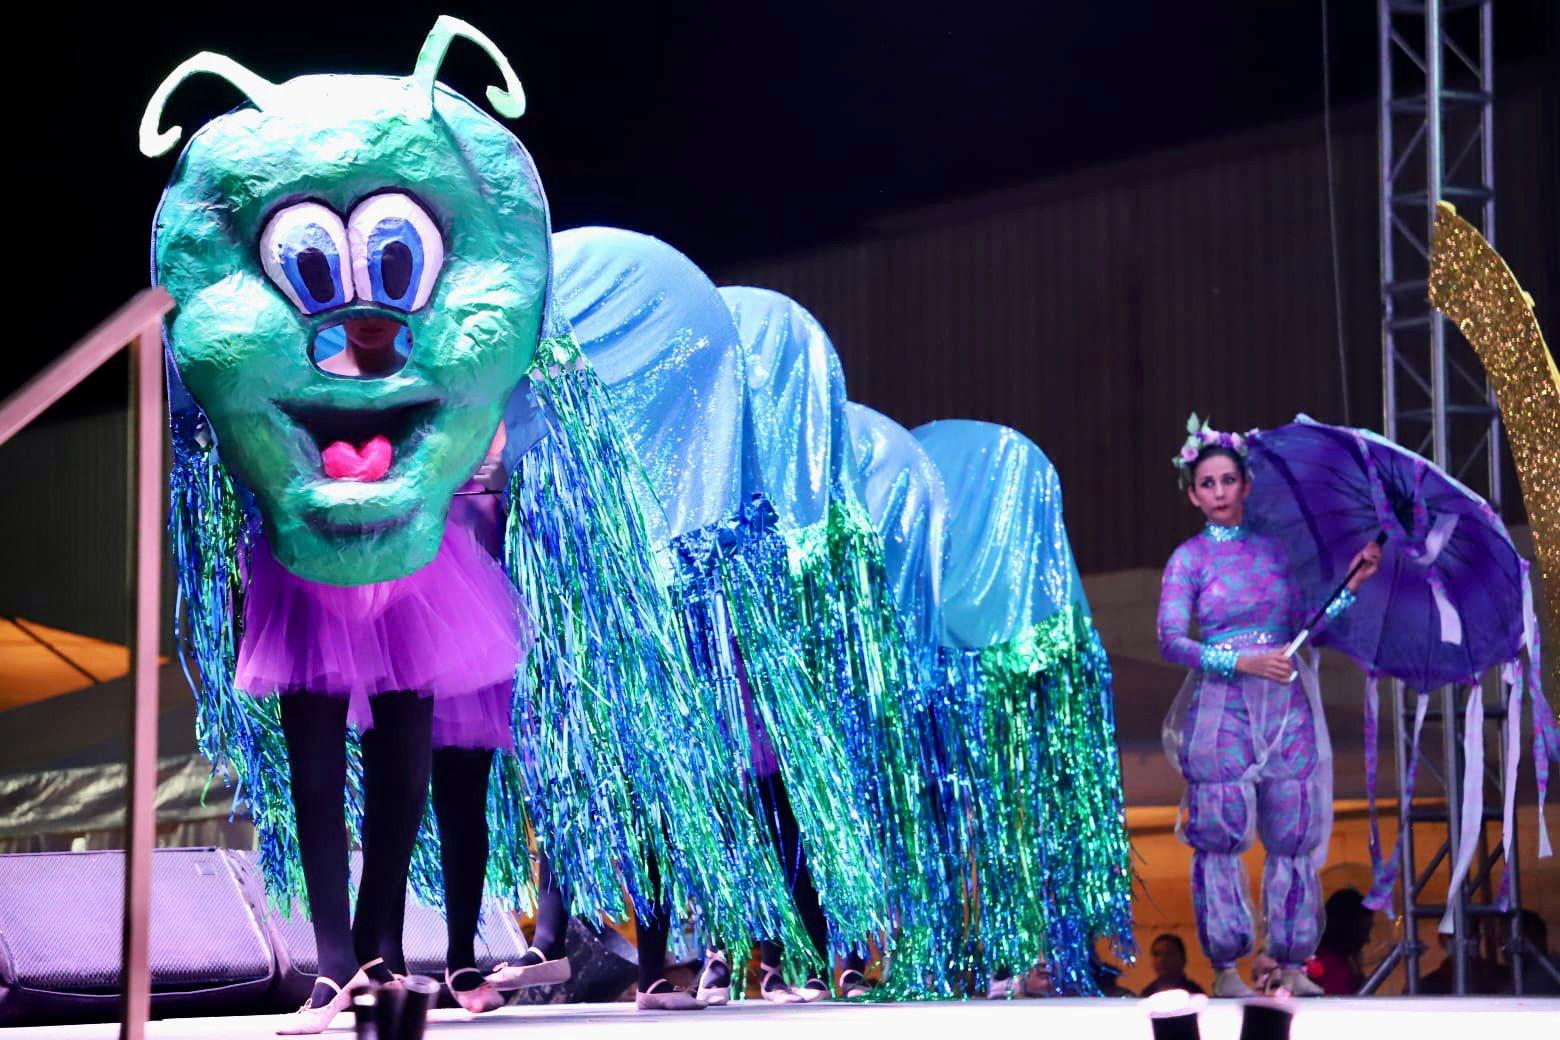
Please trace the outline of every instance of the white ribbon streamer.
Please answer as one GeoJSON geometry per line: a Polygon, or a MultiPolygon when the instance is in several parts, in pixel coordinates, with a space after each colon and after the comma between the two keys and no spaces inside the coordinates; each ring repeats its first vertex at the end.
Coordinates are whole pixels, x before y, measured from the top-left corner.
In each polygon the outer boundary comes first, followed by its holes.
{"type": "Polygon", "coordinates": [[[1505,869],[1511,870],[1517,777],[1521,751],[1521,706],[1523,694],[1523,678],[1519,660],[1513,660],[1502,667],[1502,679],[1506,692],[1505,744],[1503,790],[1502,844],[1505,869]]]}
{"type": "Polygon", "coordinates": [[[1463,630],[1459,613],[1450,601],[1438,576],[1433,575],[1428,582],[1438,614],[1440,642],[1453,645],[1461,645],[1463,640],[1463,630]]]}
{"type": "MultiPolygon", "coordinates": [[[[1477,838],[1482,824],[1484,792],[1483,774],[1484,764],[1484,745],[1483,740],[1484,708],[1482,687],[1476,683],[1469,687],[1464,720],[1464,750],[1465,762],[1457,856],[1448,886],[1447,909],[1440,923],[1439,932],[1449,934],[1453,931],[1452,908],[1467,877],[1476,851],[1477,838]]],[[[1443,718],[1443,725],[1454,725],[1454,717],[1443,718]]]]}
{"type": "Polygon", "coordinates": [[[1417,566],[1427,571],[1427,581],[1437,610],[1441,642],[1453,645],[1461,645],[1463,640],[1463,629],[1459,613],[1448,597],[1439,575],[1430,570],[1446,546],[1460,521],[1460,513],[1444,513],[1438,516],[1424,542],[1423,550],[1412,559],[1417,566]]]}
{"type": "Polygon", "coordinates": [[[1431,531],[1425,539],[1423,553],[1417,561],[1420,566],[1427,568],[1435,563],[1459,523],[1461,516],[1456,513],[1443,513],[1436,520],[1431,531]]]}
{"type": "Polygon", "coordinates": [[[1313,720],[1318,762],[1314,777],[1317,783],[1317,798],[1322,816],[1319,841],[1311,855],[1313,865],[1319,871],[1326,863],[1334,821],[1333,800],[1333,753],[1320,691],[1319,677],[1320,653],[1312,648],[1296,659],[1303,689],[1309,701],[1313,720]]]}
{"type": "MultiPolygon", "coordinates": [[[[1536,741],[1543,739],[1540,730],[1548,710],[1543,699],[1542,677],[1538,664],[1540,656],[1540,632],[1533,600],[1533,589],[1529,563],[1523,559],[1521,566],[1523,598],[1524,648],[1528,655],[1528,685],[1527,693],[1533,708],[1533,728],[1536,741]]],[[[1539,789],[1538,806],[1538,858],[1549,858],[1553,854],[1545,810],[1545,794],[1547,779],[1547,775],[1536,777],[1539,789]]],[[[1542,769],[1546,775],[1549,763],[1535,760],[1535,773],[1542,769]]],[[[1513,761],[1520,755],[1520,748],[1512,757],[1513,761]]]]}

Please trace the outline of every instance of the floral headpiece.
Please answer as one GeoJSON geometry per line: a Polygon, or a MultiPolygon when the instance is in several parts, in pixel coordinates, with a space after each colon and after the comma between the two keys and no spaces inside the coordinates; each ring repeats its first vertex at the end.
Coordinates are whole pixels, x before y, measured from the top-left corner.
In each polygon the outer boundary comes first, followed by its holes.
{"type": "Polygon", "coordinates": [[[1200,419],[1195,412],[1190,415],[1186,425],[1188,436],[1176,455],[1171,460],[1178,472],[1180,483],[1184,487],[1191,483],[1193,465],[1201,451],[1210,446],[1222,447],[1232,451],[1243,461],[1247,454],[1247,438],[1256,433],[1255,428],[1243,434],[1214,430],[1206,419],[1200,419]]]}

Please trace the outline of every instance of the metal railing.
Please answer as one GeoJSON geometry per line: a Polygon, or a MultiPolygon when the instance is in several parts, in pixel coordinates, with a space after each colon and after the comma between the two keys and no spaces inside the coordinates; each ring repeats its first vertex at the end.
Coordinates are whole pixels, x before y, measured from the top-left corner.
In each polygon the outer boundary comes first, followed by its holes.
{"type": "Polygon", "coordinates": [[[148,953],[152,852],[155,842],[155,797],[157,742],[158,665],[164,496],[163,445],[167,427],[163,411],[162,320],[175,304],[161,287],[142,291],[0,405],[0,446],[118,353],[127,348],[131,356],[130,401],[127,442],[129,547],[126,577],[131,607],[129,649],[134,684],[126,823],[127,838],[121,972],[123,1007],[120,1036],[129,1040],[142,1040],[149,1012],[150,984],[148,953]]]}

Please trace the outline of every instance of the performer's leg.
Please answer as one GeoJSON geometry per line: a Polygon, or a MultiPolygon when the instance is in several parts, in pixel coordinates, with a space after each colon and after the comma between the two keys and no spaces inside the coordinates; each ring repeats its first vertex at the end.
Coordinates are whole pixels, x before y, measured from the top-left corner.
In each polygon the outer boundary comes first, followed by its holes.
{"type": "Polygon", "coordinates": [[[1255,936],[1246,875],[1240,857],[1248,843],[1244,839],[1250,828],[1247,793],[1239,783],[1189,783],[1187,794],[1188,816],[1185,841],[1193,848],[1193,899],[1200,942],[1215,969],[1231,968],[1239,958],[1252,952],[1255,936]]]}
{"type": "Polygon", "coordinates": [[[544,854],[539,857],[538,888],[538,900],[531,946],[540,952],[543,959],[553,960],[564,956],[568,921],[567,905],[568,901],[562,880],[554,875],[549,858],[544,854]]]}
{"type": "Polygon", "coordinates": [[[353,942],[361,963],[383,955],[387,962],[402,962],[400,925],[403,920],[410,860],[427,801],[431,763],[432,699],[410,692],[393,692],[372,697],[373,727],[363,734],[364,778],[363,865],[353,926],[353,942]]]}
{"type": "MultiPolygon", "coordinates": [[[[534,929],[529,948],[515,961],[503,965],[486,977],[501,991],[561,983],[571,976],[571,967],[566,958],[566,940],[568,921],[568,897],[561,878],[555,877],[548,857],[542,853],[538,857],[538,894],[534,929]]],[[[435,768],[437,772],[438,752],[435,752],[435,768]]]]}
{"type": "Polygon", "coordinates": [[[1250,845],[1255,792],[1249,775],[1254,762],[1249,713],[1238,683],[1206,677],[1193,699],[1182,726],[1183,739],[1177,765],[1188,782],[1178,834],[1193,850],[1193,896],[1199,939],[1215,969],[1227,969],[1254,948],[1255,931],[1241,855],[1250,845]]]}
{"type": "MultiPolygon", "coordinates": [[[[317,950],[319,976],[343,987],[355,974],[360,962],[354,952],[349,913],[348,841],[345,821],[346,725],[348,705],[346,699],[299,693],[284,695],[280,703],[282,728],[287,748],[301,862],[317,950]]],[[[324,1006],[336,993],[333,988],[320,981],[310,997],[314,1007],[324,1006]]]]}
{"type": "MultiPolygon", "coordinates": [[[[828,957],[828,926],[813,882],[804,857],[799,854],[791,888],[793,902],[804,927],[825,969],[810,975],[797,989],[806,999],[817,999],[828,992],[829,987],[826,981],[828,957]]],[[[783,946],[778,942],[766,940],[760,945],[762,973],[761,985],[783,985],[780,974],[783,946]]]]}
{"type": "Polygon", "coordinates": [[[839,979],[840,995],[849,998],[865,997],[871,990],[865,974],[866,960],[853,950],[845,955],[839,979]]]}
{"type": "MultiPolygon", "coordinates": [[[[396,741],[387,737],[380,728],[371,728],[362,735],[361,743],[364,767],[363,798],[362,853],[365,865],[371,861],[383,864],[385,859],[379,832],[395,814],[395,807],[389,803],[401,792],[394,780],[396,741]]],[[[374,981],[382,984],[397,975],[407,975],[403,945],[405,900],[399,900],[386,906],[377,926],[365,921],[355,926],[355,935],[371,931],[379,936],[379,944],[373,954],[359,948],[359,959],[379,958],[382,962],[369,970],[374,981]]],[[[396,880],[386,880],[386,890],[404,891],[408,886],[409,861],[396,880]]]]}
{"type": "Polygon", "coordinates": [[[663,909],[648,917],[635,912],[638,960],[638,986],[641,991],[648,991],[659,981],[665,978],[666,958],[669,936],[669,919],[663,909]]]}
{"type": "Polygon", "coordinates": [[[732,975],[725,951],[714,947],[706,947],[697,982],[696,994],[698,999],[713,1006],[722,1006],[729,1003],[732,975]]]}
{"type": "Polygon", "coordinates": [[[447,969],[451,974],[451,988],[458,991],[474,989],[485,981],[480,973],[461,971],[476,967],[474,941],[479,920],[489,847],[487,816],[488,785],[493,756],[491,749],[441,748],[432,753],[432,798],[439,831],[444,883],[447,935],[447,969]]]}
{"type": "Polygon", "coordinates": [[[1328,794],[1322,773],[1329,766],[1319,760],[1315,725],[1309,700],[1298,684],[1292,684],[1282,718],[1275,718],[1265,728],[1271,730],[1267,760],[1257,787],[1258,804],[1257,825],[1267,855],[1263,879],[1263,902],[1266,921],[1268,954],[1284,969],[1298,968],[1314,954],[1323,922],[1320,878],[1314,857],[1325,836],[1328,794]]]}
{"type": "MultiPolygon", "coordinates": [[[[814,885],[803,861],[798,868],[791,889],[798,915],[821,960],[828,961],[828,926],[814,885]]],[[[764,965],[779,969],[784,947],[778,942],[767,940],[761,943],[761,960],[764,965]]]]}
{"type": "MultiPolygon", "coordinates": [[[[638,960],[636,1005],[641,1009],[654,1010],[697,1010],[707,1006],[693,994],[673,986],[666,978],[666,958],[670,929],[670,907],[664,904],[648,915],[641,914],[636,906],[634,916],[637,939],[636,943],[638,960]]],[[[658,865],[652,860],[650,864],[651,885],[660,889],[658,865]]]]}
{"type": "MultiPolygon", "coordinates": [[[[826,967],[829,961],[827,919],[822,909],[801,842],[799,824],[790,805],[784,782],[777,773],[758,780],[762,810],[770,828],[782,866],[789,878],[793,902],[818,958],[826,967]]],[[[779,972],[783,951],[782,943],[767,940],[761,943],[762,988],[785,988],[779,972]]],[[[808,978],[803,990],[815,983],[826,993],[827,986],[819,975],[808,978]]]]}

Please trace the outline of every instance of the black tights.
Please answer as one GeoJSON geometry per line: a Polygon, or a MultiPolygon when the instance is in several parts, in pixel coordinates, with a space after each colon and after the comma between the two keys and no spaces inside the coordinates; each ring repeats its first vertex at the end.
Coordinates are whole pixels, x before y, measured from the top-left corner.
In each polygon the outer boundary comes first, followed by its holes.
{"type": "MultiPolygon", "coordinates": [[[[432,798],[439,831],[444,883],[447,932],[447,969],[451,973],[476,966],[474,943],[480,915],[489,844],[486,809],[493,750],[486,749],[441,748],[432,752],[432,798]]],[[[474,989],[484,981],[481,975],[469,972],[453,981],[453,989],[462,990],[474,989]]]]}
{"type": "Polygon", "coordinates": [[[538,898],[533,935],[531,945],[540,951],[545,959],[552,960],[564,956],[568,917],[567,908],[568,900],[561,879],[554,877],[549,858],[543,853],[539,857],[538,880],[538,898]]]}
{"type": "MultiPolygon", "coordinates": [[[[638,989],[645,992],[656,982],[665,977],[670,915],[668,905],[662,904],[650,918],[641,915],[636,906],[634,913],[638,962],[638,989]]],[[[652,890],[660,889],[660,879],[657,861],[652,857],[649,863],[649,880],[652,890]]]]}
{"type": "MultiPolygon", "coordinates": [[[[318,953],[319,975],[343,986],[365,962],[382,956],[386,963],[373,973],[380,982],[388,979],[390,971],[405,971],[401,937],[409,862],[425,804],[431,764],[432,700],[413,693],[397,692],[372,697],[373,726],[363,737],[364,780],[363,865],[355,914],[349,916],[348,838],[345,813],[347,699],[303,693],[281,697],[281,723],[288,750],[299,847],[318,953]]],[[[334,992],[321,982],[312,996],[317,1004],[329,999],[334,992]]]]}
{"type": "MultiPolygon", "coordinates": [[[[783,780],[778,774],[758,779],[761,806],[788,878],[793,901],[803,925],[827,971],[829,962],[828,927],[801,843],[799,825],[792,810],[783,780]]],[[[783,951],[782,943],[766,940],[760,945],[761,963],[766,968],[779,968],[783,951]]],[[[862,959],[853,952],[844,959],[847,969],[859,971],[864,967],[862,959]]]]}

